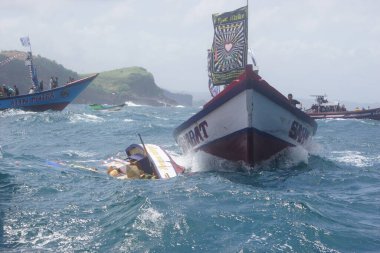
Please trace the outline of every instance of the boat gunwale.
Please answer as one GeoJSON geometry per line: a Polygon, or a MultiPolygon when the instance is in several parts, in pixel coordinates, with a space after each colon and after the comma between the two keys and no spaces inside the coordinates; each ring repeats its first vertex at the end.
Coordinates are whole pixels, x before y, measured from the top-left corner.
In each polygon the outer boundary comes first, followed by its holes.
{"type": "Polygon", "coordinates": [[[251,89],[255,90],[259,93],[266,97],[270,100],[294,114],[298,117],[305,121],[312,126],[314,135],[317,129],[317,124],[313,118],[299,109],[291,105],[286,97],[279,92],[253,71],[251,65],[247,65],[246,70],[234,81],[224,90],[216,96],[203,106],[203,109],[198,112],[180,125],[175,129],[173,133],[174,137],[178,136],[182,131],[190,126],[195,122],[206,115],[215,110],[221,105],[230,100],[242,92],[246,90],[251,89]]]}

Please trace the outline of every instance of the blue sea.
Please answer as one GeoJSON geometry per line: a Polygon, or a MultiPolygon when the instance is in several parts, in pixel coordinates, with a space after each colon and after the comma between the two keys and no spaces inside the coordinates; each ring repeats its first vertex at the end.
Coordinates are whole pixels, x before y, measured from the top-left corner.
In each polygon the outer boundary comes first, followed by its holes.
{"type": "Polygon", "coordinates": [[[235,164],[201,153],[183,156],[172,135],[173,129],[199,110],[199,108],[162,108],[143,106],[128,106],[119,111],[92,111],[87,105],[69,105],[64,111],[36,113],[13,110],[0,112],[0,251],[5,252],[246,252],[380,252],[380,122],[369,120],[319,120],[317,134],[307,149],[291,148],[258,167],[252,168],[239,164],[235,164]],[[121,157],[128,144],[139,143],[138,132],[145,142],[161,145],[179,163],[187,168],[185,174],[169,180],[120,180],[107,176],[104,161],[113,157],[121,157]],[[86,168],[98,168],[97,173],[86,168]]]}

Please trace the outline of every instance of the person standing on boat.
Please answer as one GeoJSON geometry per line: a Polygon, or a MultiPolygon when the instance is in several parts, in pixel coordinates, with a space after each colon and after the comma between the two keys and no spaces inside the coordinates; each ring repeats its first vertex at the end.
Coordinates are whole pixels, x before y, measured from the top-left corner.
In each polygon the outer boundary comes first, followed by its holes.
{"type": "Polygon", "coordinates": [[[44,91],[43,90],[43,80],[41,80],[39,86],[40,92],[44,91]]]}
{"type": "Polygon", "coordinates": [[[29,94],[34,94],[35,92],[33,85],[32,87],[30,87],[28,95],[29,94]]]}
{"type": "Polygon", "coordinates": [[[59,87],[58,86],[58,77],[55,77],[54,84],[55,84],[55,88],[59,87]]]}
{"type": "Polygon", "coordinates": [[[3,96],[5,97],[9,97],[10,95],[10,91],[9,93],[8,86],[7,88],[5,84],[4,83],[2,89],[3,87],[3,96]]]}
{"type": "Polygon", "coordinates": [[[9,97],[14,96],[15,96],[15,90],[13,88],[9,87],[7,87],[8,89],[8,95],[9,97]]]}
{"type": "Polygon", "coordinates": [[[14,86],[15,96],[18,96],[19,94],[19,90],[15,84],[14,86]]]}
{"type": "Polygon", "coordinates": [[[301,104],[298,100],[294,99],[293,100],[293,96],[290,92],[288,95],[288,99],[291,105],[295,106],[296,108],[297,104],[301,104]]]}
{"type": "Polygon", "coordinates": [[[0,97],[4,97],[5,96],[5,92],[3,86],[0,86],[0,97]]]}
{"type": "Polygon", "coordinates": [[[50,89],[53,89],[54,87],[54,79],[52,76],[50,79],[50,89]]]}
{"type": "Polygon", "coordinates": [[[54,77],[52,76],[50,80],[50,89],[53,89],[58,87],[58,77],[54,77]]]}

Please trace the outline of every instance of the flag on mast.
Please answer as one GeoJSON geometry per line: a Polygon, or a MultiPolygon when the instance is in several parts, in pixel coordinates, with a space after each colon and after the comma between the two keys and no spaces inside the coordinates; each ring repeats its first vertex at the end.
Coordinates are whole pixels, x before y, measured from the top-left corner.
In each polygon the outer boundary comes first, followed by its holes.
{"type": "Polygon", "coordinates": [[[28,36],[24,37],[20,38],[20,39],[22,46],[26,47],[30,47],[30,41],[28,36]]]}
{"type": "Polygon", "coordinates": [[[237,78],[244,70],[247,62],[248,28],[248,8],[246,6],[233,11],[220,14],[213,14],[214,32],[214,37],[211,51],[213,54],[211,66],[211,72],[212,82],[214,86],[221,85],[227,85],[237,78]]]}

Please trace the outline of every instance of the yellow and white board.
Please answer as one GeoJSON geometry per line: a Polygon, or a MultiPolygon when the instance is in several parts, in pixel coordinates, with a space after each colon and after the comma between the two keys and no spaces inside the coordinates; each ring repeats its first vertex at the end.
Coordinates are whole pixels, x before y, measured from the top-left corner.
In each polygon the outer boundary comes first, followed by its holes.
{"type": "Polygon", "coordinates": [[[177,175],[175,169],[172,165],[171,161],[169,157],[159,146],[152,144],[146,144],[145,146],[149,155],[157,170],[157,173],[159,173],[159,178],[167,178],[176,177],[177,175]]]}

